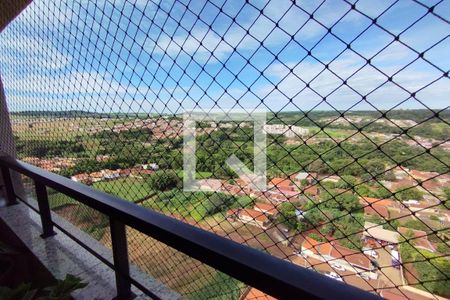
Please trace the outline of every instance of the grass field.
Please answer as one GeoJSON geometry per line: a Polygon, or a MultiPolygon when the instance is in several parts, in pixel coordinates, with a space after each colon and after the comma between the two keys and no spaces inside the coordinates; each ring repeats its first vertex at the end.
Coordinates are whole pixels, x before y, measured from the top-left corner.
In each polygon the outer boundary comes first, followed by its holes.
{"type": "MultiPolygon", "coordinates": [[[[152,190],[145,180],[133,177],[129,177],[110,181],[106,181],[98,182],[94,183],[92,187],[105,192],[119,197],[129,201],[134,202],[141,199],[152,196],[153,192],[152,190]]],[[[59,193],[49,193],[49,203],[51,209],[58,209],[64,207],[68,205],[76,205],[80,203],[67,196],[63,194],[59,193]]]]}
{"type": "Polygon", "coordinates": [[[174,214],[192,218],[197,222],[215,214],[224,214],[228,209],[246,207],[254,203],[253,199],[249,197],[236,197],[233,203],[221,206],[218,212],[211,214],[210,210],[212,205],[213,205],[209,199],[212,193],[200,192],[184,192],[179,189],[173,189],[173,190],[157,194],[157,196],[142,203],[144,207],[170,214],[174,214]]]}
{"type": "MultiPolygon", "coordinates": [[[[212,177],[213,173],[211,172],[196,172],[196,179],[203,179],[212,177]]],[[[183,170],[176,170],[177,175],[181,178],[183,178],[183,174],[184,174],[183,170]]]]}
{"type": "Polygon", "coordinates": [[[109,181],[104,181],[93,183],[92,187],[107,193],[112,194],[119,197],[132,202],[151,196],[153,192],[151,188],[147,182],[143,179],[138,178],[134,177],[128,177],[109,181]]]}

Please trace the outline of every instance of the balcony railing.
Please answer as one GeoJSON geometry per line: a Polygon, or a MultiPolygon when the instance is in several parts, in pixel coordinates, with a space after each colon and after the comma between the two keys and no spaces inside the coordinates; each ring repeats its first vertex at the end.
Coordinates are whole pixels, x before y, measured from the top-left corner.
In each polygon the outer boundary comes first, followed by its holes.
{"type": "MultiPolygon", "coordinates": [[[[144,287],[130,276],[126,234],[125,226],[129,226],[188,255],[235,278],[272,296],[283,299],[379,299],[379,296],[336,281],[325,276],[274,257],[263,252],[237,243],[209,232],[134,204],[55,174],[4,155],[0,159],[1,172],[4,179],[8,205],[18,204],[11,178],[11,169],[34,180],[40,216],[42,223],[43,239],[54,235],[53,226],[63,229],[52,221],[47,194],[47,186],[68,196],[104,214],[109,217],[114,263],[112,264],[100,255],[82,244],[81,245],[114,270],[116,277],[117,294],[119,299],[127,299],[131,297],[131,285],[134,285],[152,298],[158,297],[144,287]]],[[[63,232],[70,237],[71,232],[63,232]]]]}

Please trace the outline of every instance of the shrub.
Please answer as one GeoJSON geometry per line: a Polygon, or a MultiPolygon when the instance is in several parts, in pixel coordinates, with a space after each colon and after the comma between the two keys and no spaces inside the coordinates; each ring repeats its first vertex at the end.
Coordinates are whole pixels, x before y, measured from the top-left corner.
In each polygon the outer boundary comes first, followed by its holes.
{"type": "Polygon", "coordinates": [[[165,171],[159,171],[150,176],[148,180],[149,180],[149,184],[151,188],[155,190],[164,191],[172,189],[180,185],[181,184],[181,180],[179,176],[173,171],[169,170],[171,171],[163,170],[165,171]]]}

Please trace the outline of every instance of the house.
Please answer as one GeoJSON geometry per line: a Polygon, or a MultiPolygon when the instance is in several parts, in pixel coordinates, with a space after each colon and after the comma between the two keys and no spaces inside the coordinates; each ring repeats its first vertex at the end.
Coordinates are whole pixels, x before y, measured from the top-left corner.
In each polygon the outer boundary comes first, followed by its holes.
{"type": "Polygon", "coordinates": [[[382,245],[388,245],[386,244],[394,245],[398,244],[400,236],[398,232],[387,230],[382,227],[382,225],[374,224],[376,223],[365,222],[364,226],[363,237],[366,241],[367,241],[371,240],[377,242],[382,245]]]}
{"type": "Polygon", "coordinates": [[[337,263],[344,267],[348,271],[359,273],[364,273],[371,278],[374,279],[378,278],[375,267],[372,264],[369,258],[364,254],[344,247],[334,242],[327,242],[321,243],[308,236],[304,240],[301,247],[302,255],[306,257],[310,257],[324,262],[337,263]]]}
{"type": "Polygon", "coordinates": [[[89,181],[90,177],[89,178],[89,174],[85,173],[81,173],[79,174],[78,174],[71,176],[71,180],[77,182],[85,182],[89,181]]]}
{"type": "Polygon", "coordinates": [[[387,282],[384,284],[387,286],[380,286],[380,293],[379,291],[380,296],[388,300],[446,300],[446,298],[428,292],[409,285],[407,286],[402,286],[395,288],[389,287],[387,282]]]}
{"type": "Polygon", "coordinates": [[[103,179],[112,180],[110,179],[115,179],[120,177],[120,172],[119,170],[115,170],[103,169],[105,170],[101,170],[102,176],[103,174],[103,179]]]}
{"type": "Polygon", "coordinates": [[[308,196],[313,196],[313,197],[321,195],[320,194],[320,188],[319,190],[318,186],[313,185],[315,186],[308,186],[303,189],[303,193],[308,196]]]}
{"type": "Polygon", "coordinates": [[[155,163],[150,163],[148,164],[142,164],[142,168],[145,170],[151,170],[155,171],[159,169],[159,165],[155,163]]]}
{"type": "Polygon", "coordinates": [[[131,169],[127,168],[128,169],[119,169],[119,176],[122,177],[127,177],[131,175],[131,169]]]}
{"type": "Polygon", "coordinates": [[[290,177],[294,180],[299,184],[303,181],[305,181],[309,184],[312,184],[317,182],[318,175],[315,173],[300,172],[290,177]]]}
{"type": "Polygon", "coordinates": [[[268,134],[281,135],[283,135],[289,138],[299,137],[307,135],[309,133],[309,129],[300,127],[299,126],[289,125],[279,124],[267,125],[268,124],[264,125],[264,132],[268,134]]]}
{"type": "Polygon", "coordinates": [[[198,185],[201,190],[212,191],[218,191],[222,190],[223,186],[223,181],[218,179],[200,179],[202,180],[198,180],[198,185]]]}
{"type": "Polygon", "coordinates": [[[440,174],[436,172],[427,172],[415,170],[411,170],[409,173],[411,178],[417,180],[421,181],[430,180],[438,176],[440,174]]]}
{"type": "Polygon", "coordinates": [[[258,188],[263,184],[265,184],[265,177],[254,174],[242,174],[244,175],[240,175],[238,180],[237,181],[237,182],[240,186],[245,187],[251,190],[259,191],[262,189],[258,188]]]}
{"type": "Polygon", "coordinates": [[[222,189],[223,192],[226,193],[237,196],[247,195],[246,190],[245,188],[238,186],[240,185],[235,185],[225,182],[223,182],[222,189]]]}
{"type": "Polygon", "coordinates": [[[413,238],[409,241],[411,241],[415,248],[418,248],[426,250],[431,252],[435,252],[436,250],[429,240],[428,239],[428,235],[425,231],[417,230],[412,229],[404,227],[398,227],[398,231],[403,237],[408,238],[413,238]]]}
{"type": "Polygon", "coordinates": [[[288,178],[273,178],[269,183],[269,187],[273,188],[274,189],[290,191],[295,191],[296,189],[296,187],[292,180],[288,178]]]}
{"type": "Polygon", "coordinates": [[[252,209],[239,209],[237,213],[237,217],[241,222],[255,226],[259,227],[263,229],[267,229],[270,225],[270,221],[267,216],[263,213],[259,211],[252,209]]]}
{"type": "Polygon", "coordinates": [[[397,208],[402,207],[404,206],[399,203],[401,202],[390,200],[392,199],[383,199],[368,197],[359,197],[360,205],[361,203],[364,207],[367,206],[372,206],[372,208],[375,204],[377,206],[382,206],[388,208],[397,208]]]}
{"type": "Polygon", "coordinates": [[[97,155],[96,157],[96,161],[100,162],[104,162],[109,160],[110,159],[110,155],[97,155]]]}
{"type": "Polygon", "coordinates": [[[263,213],[269,216],[273,216],[277,214],[278,212],[277,208],[276,206],[272,204],[260,203],[256,203],[253,208],[255,210],[263,213]]]}
{"type": "Polygon", "coordinates": [[[390,218],[390,216],[389,211],[387,207],[381,205],[373,204],[374,205],[364,207],[364,213],[366,216],[370,216],[370,215],[382,218],[382,219],[389,220],[390,218]]]}
{"type": "Polygon", "coordinates": [[[92,172],[94,173],[90,173],[89,176],[91,178],[92,182],[96,182],[100,181],[104,179],[102,172],[92,172]]]}
{"type": "Polygon", "coordinates": [[[262,193],[262,197],[266,199],[272,203],[278,203],[298,200],[300,195],[300,192],[285,190],[272,190],[262,193]]]}

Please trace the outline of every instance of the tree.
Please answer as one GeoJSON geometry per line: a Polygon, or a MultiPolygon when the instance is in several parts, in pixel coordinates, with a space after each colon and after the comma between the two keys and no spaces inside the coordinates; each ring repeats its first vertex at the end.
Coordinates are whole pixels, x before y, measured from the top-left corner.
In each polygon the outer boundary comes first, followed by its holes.
{"type": "Polygon", "coordinates": [[[322,160],[318,159],[316,159],[316,160],[309,164],[307,168],[309,172],[316,172],[319,174],[327,174],[330,170],[329,166],[325,164],[322,160]]]}
{"type": "Polygon", "coordinates": [[[170,170],[162,170],[156,172],[152,175],[149,178],[149,184],[151,188],[157,190],[161,191],[165,191],[176,187],[180,185],[181,184],[181,180],[177,174],[174,171],[170,170]]]}
{"type": "Polygon", "coordinates": [[[325,214],[320,211],[317,207],[316,207],[309,210],[304,213],[304,217],[301,221],[298,226],[301,231],[306,231],[310,229],[318,227],[322,223],[327,220],[325,214]]]}
{"type": "Polygon", "coordinates": [[[384,162],[379,159],[375,159],[367,162],[364,166],[367,171],[368,172],[374,175],[378,175],[383,173],[385,169],[385,165],[384,162]]]}
{"type": "Polygon", "coordinates": [[[450,187],[446,187],[442,190],[444,191],[446,200],[450,201],[450,187]]]}
{"type": "Polygon", "coordinates": [[[357,250],[361,250],[363,244],[360,237],[360,234],[363,229],[364,219],[363,214],[357,213],[343,216],[332,221],[335,228],[334,236],[339,239],[341,244],[346,247],[352,249],[357,250]]]}
{"type": "Polygon", "coordinates": [[[322,210],[323,208],[328,209],[335,209],[340,211],[351,212],[356,211],[362,208],[362,206],[359,201],[358,197],[350,193],[346,193],[340,194],[336,196],[329,193],[323,193],[321,197],[321,202],[319,206],[322,210]]]}
{"type": "Polygon", "coordinates": [[[383,174],[382,179],[388,181],[395,181],[396,179],[396,177],[394,173],[392,172],[394,171],[388,171],[383,174]]]}
{"type": "Polygon", "coordinates": [[[212,215],[219,212],[223,211],[229,208],[236,200],[234,196],[226,194],[220,193],[213,193],[213,194],[209,196],[202,202],[202,206],[204,207],[205,216],[212,215]]]}
{"type": "Polygon", "coordinates": [[[399,199],[403,201],[406,200],[422,200],[423,198],[423,193],[421,192],[416,188],[409,188],[401,190],[395,192],[395,196],[399,199]]]}
{"type": "Polygon", "coordinates": [[[386,199],[392,197],[392,192],[390,190],[383,186],[380,186],[376,192],[377,196],[377,198],[384,199],[386,199]]]}
{"type": "Polygon", "coordinates": [[[296,208],[292,203],[288,202],[285,202],[280,205],[278,209],[279,213],[277,218],[277,222],[281,224],[283,224],[292,229],[297,229],[299,225],[299,224],[296,213],[296,208]]]}
{"type": "Polygon", "coordinates": [[[355,190],[358,195],[358,196],[369,197],[377,197],[376,192],[375,192],[366,184],[362,184],[355,187],[355,190]]]}
{"type": "Polygon", "coordinates": [[[411,219],[404,223],[403,226],[409,228],[417,230],[426,231],[424,232],[429,232],[430,230],[430,228],[421,221],[419,220],[415,220],[411,219]]]}
{"type": "Polygon", "coordinates": [[[343,175],[341,179],[337,182],[336,187],[342,189],[346,189],[353,188],[357,183],[357,178],[353,176],[349,175],[343,175]]]}

